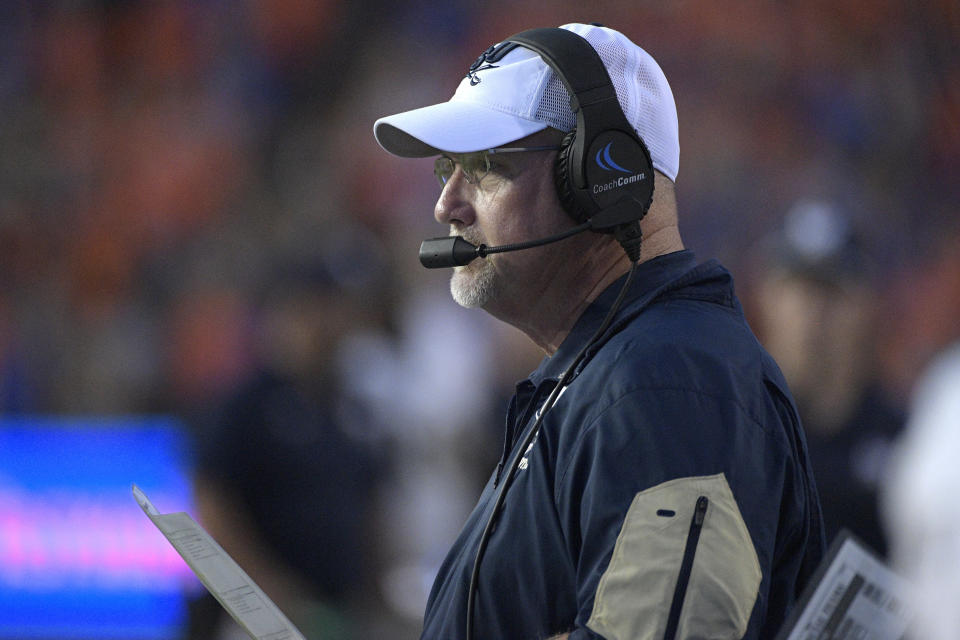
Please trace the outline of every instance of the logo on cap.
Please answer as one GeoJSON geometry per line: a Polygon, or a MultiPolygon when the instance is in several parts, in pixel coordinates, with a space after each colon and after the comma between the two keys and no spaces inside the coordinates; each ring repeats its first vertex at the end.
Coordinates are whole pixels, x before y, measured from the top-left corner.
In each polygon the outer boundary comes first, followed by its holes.
{"type": "Polygon", "coordinates": [[[517,46],[517,44],[507,41],[489,47],[472,63],[465,77],[470,79],[471,86],[475,86],[481,82],[480,77],[476,74],[480,71],[496,68],[499,66],[490,63],[499,61],[504,55],[517,46]]]}
{"type": "Polygon", "coordinates": [[[618,171],[627,174],[633,173],[629,170],[624,168],[616,163],[612,158],[610,153],[610,149],[612,145],[612,141],[596,153],[595,160],[598,166],[607,171],[618,171]]]}

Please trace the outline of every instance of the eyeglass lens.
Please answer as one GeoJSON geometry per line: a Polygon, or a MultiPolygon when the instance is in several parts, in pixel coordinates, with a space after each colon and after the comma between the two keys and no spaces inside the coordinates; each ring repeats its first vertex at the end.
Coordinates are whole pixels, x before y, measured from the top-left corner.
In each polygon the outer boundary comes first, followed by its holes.
{"type": "Polygon", "coordinates": [[[473,184],[478,184],[491,170],[490,154],[511,153],[538,151],[559,150],[561,146],[553,145],[545,146],[523,147],[504,147],[489,149],[485,151],[461,155],[456,159],[448,155],[440,155],[435,161],[434,172],[441,186],[445,185],[452,176],[458,163],[460,164],[467,182],[473,184]]]}
{"type": "Polygon", "coordinates": [[[466,181],[471,184],[478,184],[490,169],[490,162],[487,152],[464,155],[457,159],[444,155],[439,156],[435,161],[434,172],[442,187],[451,179],[457,163],[461,165],[466,181]]]}

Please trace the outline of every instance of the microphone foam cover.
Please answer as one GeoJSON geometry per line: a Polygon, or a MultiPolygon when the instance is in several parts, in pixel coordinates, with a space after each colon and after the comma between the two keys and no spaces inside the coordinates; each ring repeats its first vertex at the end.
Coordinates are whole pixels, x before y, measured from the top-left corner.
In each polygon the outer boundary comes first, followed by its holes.
{"type": "Polygon", "coordinates": [[[424,240],[420,247],[419,258],[422,265],[427,268],[446,268],[466,265],[477,257],[477,247],[471,243],[458,236],[448,236],[424,240]]]}

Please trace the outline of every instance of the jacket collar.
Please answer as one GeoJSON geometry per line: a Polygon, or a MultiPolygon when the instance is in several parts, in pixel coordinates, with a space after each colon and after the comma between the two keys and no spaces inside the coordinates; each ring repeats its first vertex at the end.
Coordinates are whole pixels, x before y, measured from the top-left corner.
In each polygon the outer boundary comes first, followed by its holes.
{"type": "MultiPolygon", "coordinates": [[[[590,358],[609,338],[620,330],[654,300],[663,295],[686,289],[689,296],[712,300],[726,306],[735,306],[731,276],[717,261],[711,260],[697,266],[693,251],[683,250],[659,256],[639,265],[621,307],[604,335],[593,345],[579,368],[581,369],[590,358]]],[[[556,352],[543,360],[529,380],[538,386],[546,379],[558,379],[601,324],[605,316],[614,303],[626,278],[626,273],[601,293],[581,315],[556,352]]]]}

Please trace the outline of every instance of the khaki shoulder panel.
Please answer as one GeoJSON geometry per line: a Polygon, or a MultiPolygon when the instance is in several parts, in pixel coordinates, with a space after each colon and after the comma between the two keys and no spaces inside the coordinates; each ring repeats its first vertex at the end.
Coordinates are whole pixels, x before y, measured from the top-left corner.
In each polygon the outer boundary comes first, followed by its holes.
{"type": "Polygon", "coordinates": [[[588,627],[609,640],[663,639],[698,499],[704,495],[709,501],[698,540],[680,615],[677,638],[737,639],[744,635],[757,597],[762,575],[757,554],[746,526],[724,474],[674,479],[638,493],[627,512],[609,564],[599,583],[588,627]]]}

